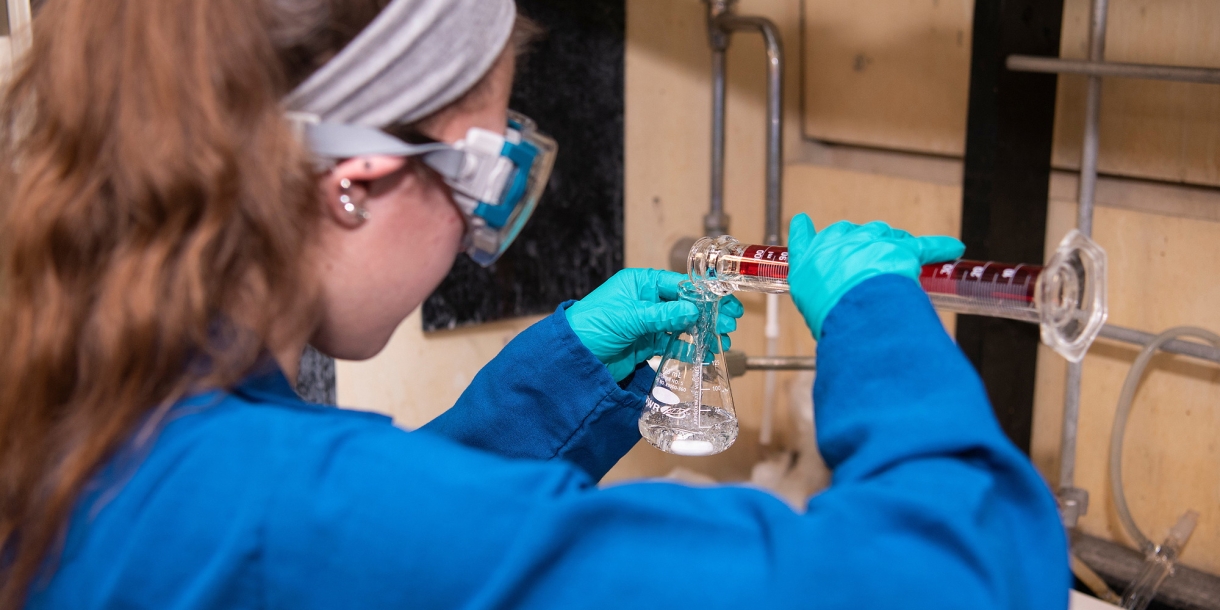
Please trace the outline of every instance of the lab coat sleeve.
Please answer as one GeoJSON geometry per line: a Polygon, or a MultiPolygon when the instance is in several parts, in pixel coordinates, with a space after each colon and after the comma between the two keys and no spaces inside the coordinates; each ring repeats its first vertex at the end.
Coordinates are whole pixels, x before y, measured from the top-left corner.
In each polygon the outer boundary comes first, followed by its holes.
{"type": "Polygon", "coordinates": [[[1066,608],[1069,584],[1066,543],[1049,489],[997,427],[978,377],[946,335],[923,292],[909,279],[888,276],[870,279],[847,294],[825,322],[815,391],[820,446],[835,473],[833,484],[799,513],[763,491],[741,487],[694,487],[658,482],[631,483],[598,490],[587,475],[567,463],[512,460],[465,448],[438,437],[386,430],[328,440],[327,449],[301,452],[325,458],[316,465],[295,462],[267,530],[267,606],[273,608],[383,607],[540,608],[682,608],[973,609],[1053,610],[1066,608]]]}
{"type": "MultiPolygon", "coordinates": [[[[868,579],[868,589],[854,598],[860,607],[897,607],[901,598],[921,599],[924,607],[968,607],[962,601],[973,600],[974,607],[1065,608],[1069,583],[1066,540],[1051,492],[1026,458],[999,429],[978,374],[945,332],[925,293],[911,280],[891,275],[873,278],[848,292],[827,317],[818,349],[819,368],[813,395],[819,448],[835,479],[830,489],[809,502],[809,516],[816,524],[819,541],[838,555],[824,560],[826,585],[838,578],[868,579]]],[[[851,598],[840,587],[831,606],[844,608],[851,598]]]]}
{"type": "Polygon", "coordinates": [[[554,313],[523,331],[481,370],[453,407],[420,429],[446,437],[467,446],[509,457],[547,460],[559,458],[576,464],[598,480],[639,441],[638,419],[655,375],[644,363],[625,381],[617,384],[606,367],[580,341],[571,328],[564,312],[567,302],[554,313]]]}

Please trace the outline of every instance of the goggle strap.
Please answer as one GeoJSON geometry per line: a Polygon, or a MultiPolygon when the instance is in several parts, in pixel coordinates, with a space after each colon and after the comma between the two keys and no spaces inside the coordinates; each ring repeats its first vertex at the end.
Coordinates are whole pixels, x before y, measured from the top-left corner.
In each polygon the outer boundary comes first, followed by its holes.
{"type": "Polygon", "coordinates": [[[443,155],[436,160],[443,168],[451,167],[455,162],[452,158],[457,157],[458,168],[463,154],[444,143],[410,144],[374,128],[336,123],[311,123],[304,125],[305,138],[310,150],[320,157],[331,159],[347,159],[366,155],[417,156],[447,151],[455,154],[443,155]]]}
{"type": "Polygon", "coordinates": [[[422,157],[423,162],[447,181],[456,180],[460,175],[465,162],[466,154],[461,151],[447,147],[442,149],[438,149],[424,153],[422,157]]]}

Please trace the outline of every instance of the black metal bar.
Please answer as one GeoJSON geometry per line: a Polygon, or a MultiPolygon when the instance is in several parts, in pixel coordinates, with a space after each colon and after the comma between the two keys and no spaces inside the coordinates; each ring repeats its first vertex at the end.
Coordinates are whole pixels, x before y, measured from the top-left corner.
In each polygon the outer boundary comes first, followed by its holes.
{"type": "MultiPolygon", "coordinates": [[[[1043,263],[1051,153],[1057,80],[1054,75],[1012,72],[1005,68],[1005,59],[1012,54],[1058,57],[1063,0],[975,1],[963,197],[962,234],[969,258],[1034,263],[1043,263]]],[[[958,316],[957,341],[981,374],[1002,427],[1015,444],[1028,452],[1030,442],[1038,334],[1037,327],[1016,321],[970,316],[958,316]]]]}
{"type": "MultiPolygon", "coordinates": [[[[1072,552],[1097,573],[1119,594],[1135,578],[1143,565],[1144,558],[1141,553],[1116,543],[1081,533],[1073,534],[1072,552]]],[[[1192,569],[1179,564],[1158,590],[1153,608],[1172,608],[1178,610],[1220,610],[1220,577],[1192,569]]]]}

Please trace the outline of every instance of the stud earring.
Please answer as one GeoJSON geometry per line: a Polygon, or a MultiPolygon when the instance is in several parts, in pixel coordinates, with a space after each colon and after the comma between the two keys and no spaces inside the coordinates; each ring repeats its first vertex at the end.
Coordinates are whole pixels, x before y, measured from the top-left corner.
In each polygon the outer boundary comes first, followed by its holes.
{"type": "Polygon", "coordinates": [[[370,217],[370,213],[365,209],[357,205],[354,201],[351,193],[352,183],[350,179],[344,178],[340,180],[340,195],[339,200],[343,207],[344,211],[353,217],[362,221],[366,220],[370,217]]]}

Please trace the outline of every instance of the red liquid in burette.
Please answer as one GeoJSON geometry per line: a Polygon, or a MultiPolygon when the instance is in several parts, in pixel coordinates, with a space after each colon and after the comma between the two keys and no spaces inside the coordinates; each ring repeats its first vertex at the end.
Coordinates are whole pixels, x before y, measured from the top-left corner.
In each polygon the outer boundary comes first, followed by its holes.
{"type": "MultiPolygon", "coordinates": [[[[982,261],[960,260],[922,266],[919,281],[924,290],[929,293],[960,296],[972,299],[997,300],[1014,304],[1030,304],[1034,302],[1037,283],[1044,267],[1034,265],[1010,264],[982,261]]],[[[788,276],[788,251],[786,247],[776,246],[751,245],[745,247],[737,261],[736,270],[740,276],[781,280],[786,281],[788,276]]]]}
{"type": "Polygon", "coordinates": [[[745,247],[738,265],[738,273],[744,276],[774,279],[787,280],[788,272],[788,251],[787,247],[775,246],[751,245],[745,247]]]}
{"type": "Polygon", "coordinates": [[[925,265],[921,268],[920,283],[925,291],[936,294],[956,295],[973,299],[1006,301],[1015,304],[1030,304],[1034,303],[1038,279],[1044,268],[1040,266],[964,260],[925,265]]]}

